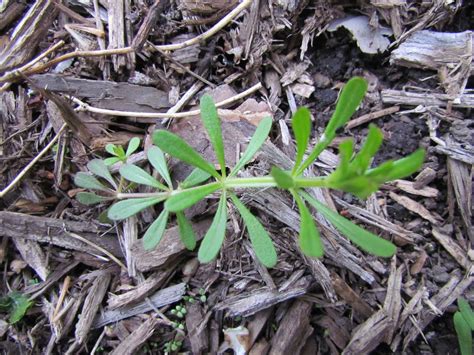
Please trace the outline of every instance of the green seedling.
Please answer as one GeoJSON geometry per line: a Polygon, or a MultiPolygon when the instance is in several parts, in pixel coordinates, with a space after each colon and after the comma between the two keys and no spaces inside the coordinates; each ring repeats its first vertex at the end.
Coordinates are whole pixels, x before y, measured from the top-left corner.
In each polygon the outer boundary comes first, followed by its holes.
{"type": "Polygon", "coordinates": [[[140,144],[140,139],[136,137],[130,139],[126,152],[122,146],[113,144],[107,144],[105,149],[112,157],[104,159],[105,165],[112,165],[118,162],[126,163],[127,159],[139,148],[140,144]]]}
{"type": "Polygon", "coordinates": [[[312,197],[307,190],[314,187],[334,189],[351,193],[361,198],[365,198],[377,190],[383,183],[411,175],[420,168],[424,159],[424,151],[420,149],[400,160],[386,162],[376,167],[371,167],[372,161],[382,142],[382,132],[373,124],[360,151],[355,153],[353,140],[343,141],[339,146],[339,165],[330,175],[323,177],[304,177],[303,173],[335,138],[337,130],[347,123],[365,96],[368,82],[357,77],[350,80],[342,90],[335,110],[322,136],[313,148],[309,148],[311,129],[311,114],[307,108],[299,108],[291,120],[297,149],[293,167],[289,172],[274,166],[269,175],[239,179],[238,174],[251,160],[264,143],[271,129],[272,119],[268,117],[261,120],[245,151],[237,163],[227,175],[220,118],[210,96],[204,95],[201,100],[201,117],[221,169],[217,170],[213,164],[205,159],[180,137],[165,130],[156,130],[152,136],[154,146],[147,153],[148,160],[161,178],[157,180],[142,168],[125,163],[120,170],[121,179],[154,188],[156,192],[144,193],[123,192],[113,186],[115,182],[108,172],[106,163],[95,162],[89,169],[95,176],[84,173],[77,173],[75,181],[77,185],[95,191],[79,197],[82,202],[93,203],[104,202],[112,199],[116,201],[108,211],[108,217],[113,220],[125,219],[149,207],[160,204],[161,212],[145,233],[143,239],[144,249],[153,249],[161,240],[170,217],[175,214],[183,243],[190,251],[196,247],[196,239],[190,223],[185,217],[184,210],[215,192],[220,196],[216,212],[210,227],[203,239],[198,251],[198,259],[204,263],[215,259],[224,241],[228,218],[228,203],[232,203],[241,216],[257,258],[264,266],[273,267],[277,262],[277,255],[271,239],[259,220],[244,204],[235,193],[236,189],[251,189],[278,188],[288,191],[293,197],[300,213],[299,246],[304,254],[311,257],[323,257],[324,246],[312,215],[312,209],[319,212],[356,245],[367,252],[377,256],[389,257],[395,254],[396,248],[392,243],[361,228],[312,197]],[[192,166],[196,169],[174,189],[172,183],[164,153],[192,166]]]}
{"type": "Polygon", "coordinates": [[[28,310],[34,303],[28,299],[28,297],[18,292],[13,292],[5,296],[0,298],[0,311],[8,312],[9,316],[9,323],[14,324],[20,321],[25,315],[28,310]]]}
{"type": "Polygon", "coordinates": [[[458,298],[458,307],[459,311],[455,312],[453,319],[455,329],[457,334],[460,351],[461,355],[472,355],[472,347],[473,343],[472,338],[472,331],[474,331],[474,313],[469,304],[464,298],[458,298]]]}

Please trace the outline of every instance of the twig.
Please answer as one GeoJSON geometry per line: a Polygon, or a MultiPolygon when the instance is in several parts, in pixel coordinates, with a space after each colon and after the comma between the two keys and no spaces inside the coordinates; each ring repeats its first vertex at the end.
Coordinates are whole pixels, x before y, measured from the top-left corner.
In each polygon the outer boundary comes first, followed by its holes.
{"type": "Polygon", "coordinates": [[[0,198],[2,198],[20,181],[23,177],[48,151],[57,141],[67,126],[67,124],[63,124],[59,131],[58,131],[56,135],[30,163],[9,183],[7,187],[0,191],[0,198]]]}
{"type": "Polygon", "coordinates": [[[56,319],[57,315],[59,312],[66,295],[71,283],[71,276],[67,275],[64,280],[60,293],[60,295],[55,308],[52,316],[53,320],[56,319]]]}
{"type": "Polygon", "coordinates": [[[392,114],[398,112],[400,108],[399,106],[393,106],[378,111],[369,113],[352,120],[346,125],[346,129],[351,129],[366,123],[384,116],[392,114]]]}
{"type": "MultiPolygon", "coordinates": [[[[128,111],[122,111],[106,109],[99,108],[91,106],[78,99],[74,97],[70,96],[70,99],[81,106],[77,109],[96,113],[125,117],[159,118],[180,118],[199,115],[201,110],[194,110],[185,112],[173,113],[148,113],[128,111]]],[[[262,88],[262,84],[259,83],[246,90],[241,93],[220,102],[216,103],[216,107],[221,107],[229,104],[239,100],[262,88]]]]}

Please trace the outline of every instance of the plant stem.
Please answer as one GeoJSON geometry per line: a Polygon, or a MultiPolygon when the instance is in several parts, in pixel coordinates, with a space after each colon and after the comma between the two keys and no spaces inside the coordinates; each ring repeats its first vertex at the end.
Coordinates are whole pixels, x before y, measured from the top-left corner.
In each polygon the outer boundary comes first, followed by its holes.
{"type": "Polygon", "coordinates": [[[164,197],[168,198],[170,196],[170,192],[152,192],[150,193],[117,193],[116,196],[117,199],[138,198],[159,197],[164,197]]]}

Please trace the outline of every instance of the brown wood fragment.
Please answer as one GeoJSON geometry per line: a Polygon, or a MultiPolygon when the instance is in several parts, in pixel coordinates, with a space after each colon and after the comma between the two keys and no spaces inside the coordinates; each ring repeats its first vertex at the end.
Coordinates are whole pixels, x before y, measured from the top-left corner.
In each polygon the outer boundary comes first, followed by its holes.
{"type": "Polygon", "coordinates": [[[302,278],[292,287],[282,292],[268,290],[267,288],[254,291],[249,295],[240,295],[232,297],[229,297],[224,301],[216,305],[215,310],[225,310],[229,316],[242,316],[246,317],[254,314],[262,310],[292,298],[300,296],[306,293],[310,285],[310,281],[306,278],[302,278]]]}
{"type": "Polygon", "coordinates": [[[436,177],[436,171],[429,167],[428,167],[426,168],[425,168],[415,177],[413,186],[416,190],[422,188],[432,182],[436,177]]]}
{"type": "Polygon", "coordinates": [[[398,112],[400,108],[399,106],[393,106],[378,111],[369,113],[351,120],[348,123],[345,127],[348,130],[369,122],[370,122],[376,119],[398,112]]]}
{"type": "Polygon", "coordinates": [[[421,272],[422,268],[424,267],[425,263],[428,258],[428,254],[422,249],[420,252],[420,253],[414,264],[412,265],[410,269],[410,273],[411,275],[415,275],[421,272]]]}
{"type": "Polygon", "coordinates": [[[462,94],[454,101],[449,95],[445,94],[431,93],[433,92],[425,93],[414,92],[395,90],[390,90],[382,90],[381,94],[383,103],[404,106],[430,106],[447,107],[449,101],[453,107],[460,108],[470,108],[474,107],[474,94],[462,94]]]}
{"type": "Polygon", "coordinates": [[[310,318],[312,305],[309,302],[297,299],[289,309],[280,323],[279,327],[272,340],[271,345],[270,355],[299,354],[305,343],[307,338],[312,334],[313,330],[310,324],[310,318]]]}
{"type": "Polygon", "coordinates": [[[405,196],[398,195],[393,192],[388,193],[392,199],[406,208],[412,212],[413,212],[435,225],[440,225],[441,218],[428,210],[421,204],[405,196]]]}
{"type": "Polygon", "coordinates": [[[201,305],[196,302],[194,303],[187,303],[186,308],[187,312],[186,317],[186,326],[188,330],[188,334],[189,340],[191,344],[192,354],[200,354],[207,353],[209,346],[209,336],[207,327],[201,326],[204,320],[204,312],[201,305]]]}
{"type": "Polygon", "coordinates": [[[444,154],[451,158],[467,164],[474,165],[474,147],[468,144],[462,145],[466,148],[462,148],[459,144],[452,144],[448,144],[444,146],[439,145],[435,147],[436,152],[444,154]]]}
{"type": "Polygon", "coordinates": [[[13,241],[17,249],[21,254],[23,259],[36,273],[43,281],[45,281],[50,272],[46,256],[43,252],[40,246],[34,241],[23,239],[18,238],[14,238],[13,241]]]}
{"type": "Polygon", "coordinates": [[[250,350],[249,353],[249,355],[265,355],[269,352],[271,345],[266,339],[262,338],[256,343],[254,345],[250,350]]]}
{"type": "Polygon", "coordinates": [[[394,183],[398,188],[408,193],[415,195],[419,195],[419,196],[435,198],[438,196],[439,192],[437,189],[425,186],[420,188],[415,187],[415,183],[410,181],[404,180],[395,180],[394,183]]]}
{"type": "Polygon", "coordinates": [[[388,279],[386,295],[383,307],[387,315],[389,324],[390,325],[385,335],[384,339],[385,343],[390,344],[394,337],[398,328],[398,323],[402,307],[401,303],[402,301],[401,296],[402,274],[404,267],[403,263],[400,267],[396,268],[396,258],[394,257],[391,264],[391,271],[389,279],[388,279]]]}
{"type": "Polygon", "coordinates": [[[7,29],[9,25],[19,17],[21,16],[27,5],[26,3],[18,1],[10,1],[7,5],[6,9],[0,12],[0,33],[7,29]]]}
{"type": "Polygon", "coordinates": [[[149,8],[147,15],[143,21],[132,42],[131,46],[137,52],[141,51],[142,48],[145,43],[150,32],[155,25],[159,17],[170,4],[170,0],[155,0],[154,4],[149,8]]]}
{"type": "Polygon", "coordinates": [[[151,317],[145,321],[119,344],[115,348],[110,354],[113,355],[131,355],[135,354],[139,349],[153,334],[156,328],[159,323],[155,318],[151,317]]]}
{"type": "Polygon", "coordinates": [[[48,91],[57,92],[74,96],[80,98],[87,98],[91,105],[106,109],[141,112],[158,112],[162,109],[169,108],[170,106],[167,93],[152,87],[135,85],[123,82],[118,82],[81,79],[55,74],[32,75],[30,79],[35,85],[41,88],[47,88],[48,91]]]}
{"type": "Polygon", "coordinates": [[[105,249],[117,257],[121,257],[122,253],[116,237],[115,236],[105,235],[99,237],[104,231],[90,223],[86,223],[63,220],[52,218],[33,216],[19,213],[0,211],[0,235],[12,238],[22,238],[38,242],[51,244],[70,249],[76,250],[93,254],[97,254],[98,250],[80,241],[69,236],[67,232],[73,232],[88,240],[92,243],[105,249]]]}
{"type": "Polygon", "coordinates": [[[256,340],[261,332],[264,328],[273,313],[273,308],[268,308],[257,313],[251,318],[247,326],[250,333],[250,337],[249,344],[253,349],[256,340]]]}
{"type": "Polygon", "coordinates": [[[338,313],[331,316],[325,314],[321,319],[316,322],[321,327],[327,332],[329,337],[334,344],[340,349],[344,349],[347,345],[350,339],[350,335],[349,331],[338,323],[342,317],[338,313]]]}
{"type": "Polygon", "coordinates": [[[51,27],[52,23],[56,17],[57,11],[52,1],[46,0],[36,0],[15,28],[8,44],[0,53],[0,72],[5,72],[25,63],[32,58],[35,53],[37,46],[46,36],[51,27]]]}
{"type": "Polygon", "coordinates": [[[472,266],[472,265],[466,252],[454,241],[452,237],[442,232],[443,231],[439,228],[434,227],[432,231],[432,235],[461,266],[467,270],[472,266]]]}
{"type": "Polygon", "coordinates": [[[370,306],[341,278],[335,273],[332,273],[333,286],[339,297],[340,297],[352,307],[355,312],[356,319],[363,320],[371,316],[374,312],[370,306]]]}
{"type": "Polygon", "coordinates": [[[180,283],[181,284],[174,285],[158,291],[146,300],[142,301],[135,305],[129,305],[112,310],[107,310],[94,319],[93,328],[99,328],[110,323],[111,323],[140,314],[148,312],[156,308],[159,308],[169,304],[177,302],[181,300],[186,291],[186,284],[180,283]]]}

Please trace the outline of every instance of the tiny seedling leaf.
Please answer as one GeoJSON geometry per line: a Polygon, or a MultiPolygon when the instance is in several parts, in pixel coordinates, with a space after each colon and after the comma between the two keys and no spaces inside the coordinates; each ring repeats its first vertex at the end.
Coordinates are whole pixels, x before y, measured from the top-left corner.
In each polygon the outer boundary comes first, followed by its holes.
{"type": "Polygon", "coordinates": [[[137,198],[124,200],[116,203],[111,206],[108,212],[108,217],[112,220],[119,220],[127,218],[134,215],[139,212],[146,208],[156,204],[164,200],[165,196],[160,197],[155,197],[137,198]]]}
{"type": "Polygon", "coordinates": [[[133,182],[144,185],[151,186],[163,190],[169,189],[161,183],[140,167],[130,164],[126,164],[121,166],[120,170],[120,174],[126,179],[133,182]]]}
{"type": "Polygon", "coordinates": [[[341,216],[324,205],[305,192],[300,192],[303,197],[307,201],[319,212],[332,223],[334,227],[362,249],[374,255],[384,257],[390,257],[394,255],[396,251],[395,245],[388,241],[358,226],[347,219],[341,216]]]}
{"type": "Polygon", "coordinates": [[[292,176],[287,172],[279,168],[274,166],[271,171],[271,175],[274,179],[277,184],[277,186],[283,189],[287,189],[292,188],[295,186],[295,182],[292,176]]]}
{"type": "Polygon", "coordinates": [[[421,148],[404,158],[394,161],[392,168],[386,177],[385,181],[389,181],[403,178],[409,176],[418,170],[422,166],[425,156],[425,150],[421,148]]]}
{"type": "Polygon", "coordinates": [[[457,335],[461,355],[472,355],[472,335],[471,329],[469,325],[461,313],[460,311],[454,313],[453,319],[454,325],[457,335]]]}
{"type": "Polygon", "coordinates": [[[291,191],[297,203],[300,214],[300,228],[299,241],[300,247],[304,254],[310,257],[322,257],[324,253],[324,249],[319,232],[316,226],[312,216],[309,210],[306,205],[296,191],[293,190],[291,191]]]}
{"type": "Polygon", "coordinates": [[[75,175],[74,182],[77,186],[88,189],[94,190],[109,191],[109,189],[101,183],[98,179],[91,175],[87,173],[83,172],[80,172],[75,175]]]}
{"type": "Polygon", "coordinates": [[[151,146],[147,153],[148,160],[151,164],[160,175],[165,181],[170,188],[172,187],[172,183],[165,157],[161,149],[155,146],[151,146]]]}
{"type": "Polygon", "coordinates": [[[196,246],[196,237],[194,232],[190,223],[187,219],[182,211],[180,211],[176,213],[177,219],[180,235],[181,240],[185,246],[188,250],[194,250],[196,246]]]}
{"type": "Polygon", "coordinates": [[[200,102],[201,118],[205,128],[208,133],[211,143],[213,147],[219,164],[221,169],[222,175],[225,176],[226,166],[225,162],[224,147],[222,135],[221,122],[218,116],[217,108],[216,107],[211,96],[207,94],[202,96],[200,102]]]}
{"type": "Polygon", "coordinates": [[[247,228],[251,243],[257,257],[263,265],[270,268],[276,265],[277,261],[277,254],[271,239],[262,225],[258,220],[245,206],[233,193],[230,196],[234,204],[239,211],[247,228]]]}
{"type": "Polygon", "coordinates": [[[120,161],[121,160],[117,157],[112,157],[104,159],[104,163],[108,166],[112,165],[120,161]]]}
{"type": "Polygon", "coordinates": [[[14,324],[21,320],[24,316],[29,308],[33,305],[33,302],[29,300],[27,296],[17,292],[14,292],[8,296],[11,300],[9,320],[10,324],[14,324]]]}
{"type": "Polygon", "coordinates": [[[221,184],[217,182],[195,187],[184,190],[178,190],[172,195],[168,199],[165,203],[165,208],[172,212],[181,211],[193,205],[208,195],[214,192],[220,188],[221,184]]]}
{"type": "Polygon", "coordinates": [[[117,187],[116,183],[111,174],[107,166],[103,160],[98,159],[94,159],[87,164],[88,169],[94,174],[107,180],[114,188],[118,188],[117,187]]]}
{"type": "Polygon", "coordinates": [[[105,150],[110,154],[114,156],[117,156],[116,149],[116,145],[110,143],[105,146],[105,150]]]}
{"type": "Polygon", "coordinates": [[[302,161],[307,148],[311,131],[311,113],[306,107],[302,107],[297,110],[293,116],[292,121],[292,127],[296,141],[297,149],[294,168],[292,169],[294,173],[300,165],[302,161]]]}
{"type": "Polygon", "coordinates": [[[209,173],[198,168],[196,168],[185,178],[186,179],[180,183],[182,184],[180,184],[183,189],[186,188],[192,187],[201,183],[209,179],[211,176],[209,173]]]}
{"type": "Polygon", "coordinates": [[[191,165],[207,172],[211,175],[219,179],[220,177],[212,164],[208,162],[188,144],[188,143],[178,136],[165,130],[158,130],[153,133],[153,143],[163,151],[178,159],[191,165]]]}
{"type": "Polygon", "coordinates": [[[76,199],[81,203],[85,205],[92,205],[108,200],[108,198],[101,196],[99,196],[93,193],[89,192],[80,192],[76,195],[76,199]]]}
{"type": "Polygon", "coordinates": [[[460,297],[459,299],[458,297],[458,304],[459,310],[469,325],[472,331],[474,331],[474,313],[472,309],[469,304],[464,298],[460,297]]]}
{"type": "Polygon", "coordinates": [[[245,166],[254,156],[266,140],[271,129],[272,123],[272,117],[266,117],[261,120],[250,141],[245,151],[240,159],[234,167],[228,177],[233,176],[245,166]]]}
{"type": "Polygon", "coordinates": [[[140,145],[140,140],[138,137],[134,137],[129,141],[128,146],[125,155],[127,157],[131,156],[139,147],[140,145]]]}
{"type": "Polygon", "coordinates": [[[152,223],[145,233],[142,239],[143,246],[145,250],[152,250],[158,245],[162,238],[168,221],[169,212],[165,208],[160,214],[156,220],[152,223]]]}
{"type": "Polygon", "coordinates": [[[356,155],[351,164],[351,170],[355,171],[359,175],[364,173],[370,165],[372,159],[377,152],[381,145],[383,140],[383,134],[379,128],[372,124],[369,127],[369,131],[366,139],[360,151],[356,155]]]}
{"type": "Polygon", "coordinates": [[[224,190],[221,196],[218,207],[212,223],[209,229],[205,235],[202,242],[198,252],[198,258],[201,263],[206,263],[210,262],[215,259],[222,245],[225,236],[227,220],[226,192],[224,190]]]}

